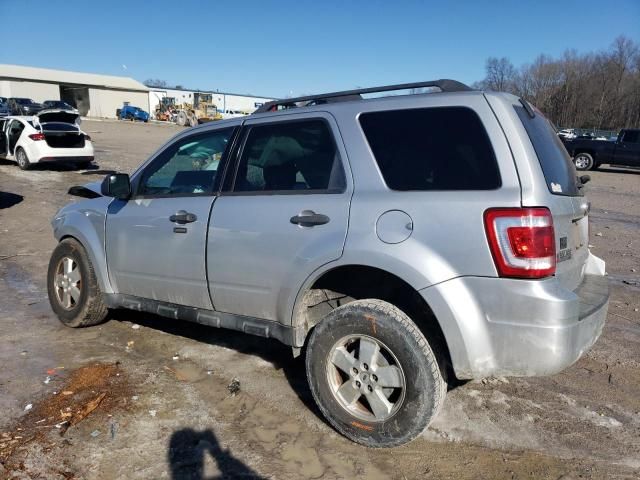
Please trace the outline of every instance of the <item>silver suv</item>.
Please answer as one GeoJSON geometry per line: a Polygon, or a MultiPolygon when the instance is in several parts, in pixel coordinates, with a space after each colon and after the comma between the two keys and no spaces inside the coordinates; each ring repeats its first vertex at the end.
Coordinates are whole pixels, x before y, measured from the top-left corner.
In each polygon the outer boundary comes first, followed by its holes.
{"type": "Polygon", "coordinates": [[[442,80],[313,96],[268,103],[252,116],[210,123],[184,131],[165,144],[131,175],[113,173],[100,184],[72,188],[72,193],[91,198],[62,208],[51,222],[58,242],[48,269],[48,290],[52,308],[65,325],[79,327],[102,323],[110,308],[122,307],[273,338],[293,347],[294,356],[304,352],[310,389],[322,413],[340,434],[373,448],[401,445],[419,435],[436,415],[444,400],[448,378],[550,375],[571,365],[596,341],[604,325],[609,296],[604,263],[588,251],[588,203],[581,191],[587,177],[578,178],[566,151],[543,115],[528,103],[509,94],[475,91],[455,81],[442,80]],[[424,93],[380,97],[379,91],[418,89],[424,93]]]}

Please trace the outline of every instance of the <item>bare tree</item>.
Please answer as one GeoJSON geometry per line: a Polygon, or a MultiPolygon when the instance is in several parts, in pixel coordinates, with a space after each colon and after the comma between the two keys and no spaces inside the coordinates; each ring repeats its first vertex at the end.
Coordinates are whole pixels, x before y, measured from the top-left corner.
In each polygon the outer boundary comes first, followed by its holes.
{"type": "Polygon", "coordinates": [[[487,59],[485,67],[486,69],[486,77],[484,82],[487,89],[497,91],[506,91],[512,88],[516,72],[515,68],[511,62],[505,57],[499,59],[495,57],[491,57],[487,59]]]}
{"type": "Polygon", "coordinates": [[[579,54],[573,50],[568,50],[559,59],[540,54],[532,63],[515,68],[508,59],[491,57],[486,62],[486,75],[484,79],[474,84],[476,88],[510,92],[528,100],[539,108],[557,125],[566,127],[611,129],[640,127],[640,47],[631,39],[620,35],[608,49],[593,53],[579,54]]]}
{"type": "Polygon", "coordinates": [[[149,87],[154,87],[167,88],[168,86],[167,82],[163,80],[151,78],[149,78],[143,82],[143,84],[149,87]]]}

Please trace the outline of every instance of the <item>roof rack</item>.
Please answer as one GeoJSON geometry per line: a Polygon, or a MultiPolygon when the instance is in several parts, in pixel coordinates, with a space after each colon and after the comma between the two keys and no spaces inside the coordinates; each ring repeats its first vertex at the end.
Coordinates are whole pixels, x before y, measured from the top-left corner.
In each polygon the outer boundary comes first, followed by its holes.
{"type": "Polygon", "coordinates": [[[321,94],[278,100],[267,102],[257,109],[254,113],[259,113],[268,112],[304,106],[316,105],[356,100],[362,100],[362,94],[376,93],[392,91],[434,87],[439,88],[441,92],[449,92],[468,91],[473,90],[468,86],[458,81],[447,79],[441,79],[430,81],[409,83],[383,86],[321,94]],[[307,102],[303,105],[297,105],[302,102],[307,102]]]}

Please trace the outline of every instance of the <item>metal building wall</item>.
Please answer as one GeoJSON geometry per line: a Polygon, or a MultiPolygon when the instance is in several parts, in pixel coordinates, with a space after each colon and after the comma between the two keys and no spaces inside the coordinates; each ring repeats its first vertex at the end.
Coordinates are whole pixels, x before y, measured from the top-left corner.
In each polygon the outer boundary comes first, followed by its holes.
{"type": "Polygon", "coordinates": [[[4,80],[0,82],[0,96],[5,97],[23,97],[30,98],[37,102],[42,102],[46,100],[60,100],[60,90],[58,84],[48,83],[9,80],[4,80]]]}
{"type": "Polygon", "coordinates": [[[121,108],[125,102],[149,112],[149,94],[145,92],[124,91],[92,88],[90,86],[89,91],[90,108],[88,114],[89,117],[112,118],[116,118],[116,110],[121,108]]]}

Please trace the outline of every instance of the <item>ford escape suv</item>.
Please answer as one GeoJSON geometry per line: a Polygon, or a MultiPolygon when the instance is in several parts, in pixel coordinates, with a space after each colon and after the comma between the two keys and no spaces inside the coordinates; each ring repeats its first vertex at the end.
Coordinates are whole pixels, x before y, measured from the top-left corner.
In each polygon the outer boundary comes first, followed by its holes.
{"type": "Polygon", "coordinates": [[[444,402],[447,374],[465,380],[493,375],[528,376],[554,374],[575,362],[599,337],[605,321],[609,296],[604,263],[588,250],[588,202],[571,160],[545,117],[528,103],[509,94],[475,91],[453,80],[438,80],[268,102],[251,116],[206,124],[182,132],[165,144],[132,174],[110,174],[101,183],[72,188],[70,192],[86,199],[62,208],[51,221],[58,244],[49,260],[48,289],[51,306],[64,325],[82,327],[102,323],[110,308],[127,308],[276,339],[292,347],[295,355],[304,354],[310,390],[329,423],[348,438],[371,447],[399,446],[425,430],[444,402]],[[418,88],[427,93],[380,97],[380,92],[418,88]]]}

